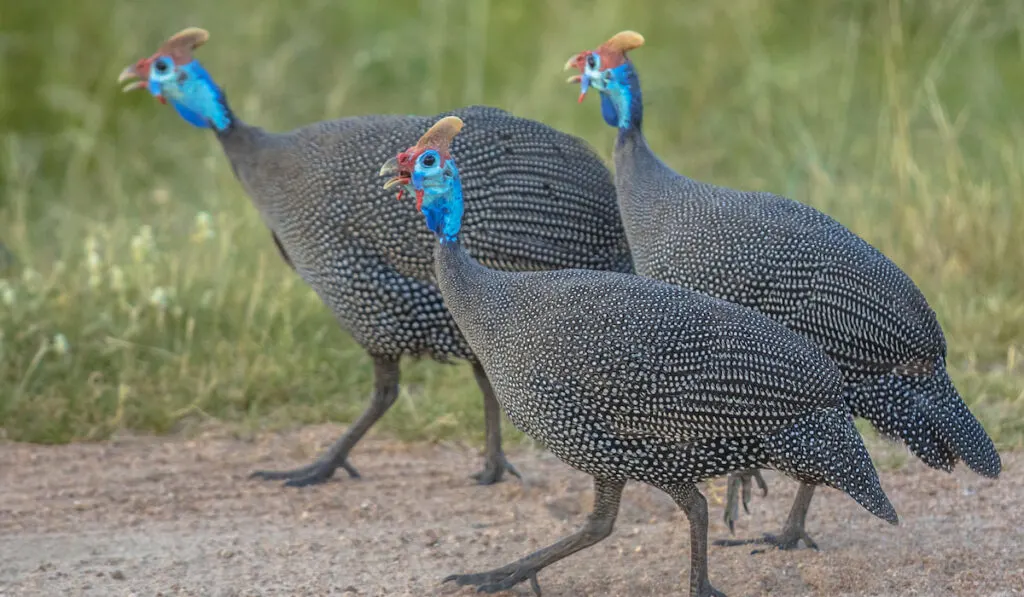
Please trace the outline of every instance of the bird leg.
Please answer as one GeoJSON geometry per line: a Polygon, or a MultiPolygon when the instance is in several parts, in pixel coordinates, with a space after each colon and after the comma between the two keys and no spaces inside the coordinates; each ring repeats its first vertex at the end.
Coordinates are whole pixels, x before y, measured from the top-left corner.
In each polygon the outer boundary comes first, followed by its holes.
{"type": "Polygon", "coordinates": [[[285,486],[299,487],[323,483],[330,479],[338,468],[344,468],[352,478],[359,478],[359,473],[348,461],[349,452],[395,402],[399,391],[399,360],[386,357],[374,357],[374,368],[375,388],[371,403],[355,422],[339,439],[334,442],[327,452],[311,464],[297,469],[278,471],[256,471],[249,477],[267,480],[286,480],[285,486]]]}
{"type": "Polygon", "coordinates": [[[725,597],[725,594],[712,587],[708,577],[707,548],[708,524],[708,513],[706,500],[694,484],[689,483],[681,485],[663,488],[683,511],[689,520],[691,545],[690,578],[690,597],[725,597]]]}
{"type": "Polygon", "coordinates": [[[749,514],[748,506],[752,495],[752,480],[756,482],[764,497],[768,496],[768,487],[759,469],[753,469],[728,475],[726,506],[724,513],[724,520],[730,529],[730,532],[734,532],[734,525],[739,515],[739,497],[741,492],[744,511],[749,514]]]}
{"type": "MultiPolygon", "coordinates": [[[[806,532],[805,527],[806,518],[815,487],[816,486],[805,483],[801,483],[783,530],[779,535],[765,534],[761,538],[738,540],[717,540],[713,543],[718,546],[761,545],[773,546],[782,550],[798,549],[801,541],[809,548],[817,550],[818,546],[806,532]]],[[[758,553],[764,550],[756,550],[751,553],[758,553]]]]}
{"type": "Polygon", "coordinates": [[[500,407],[492,387],[480,363],[473,363],[473,370],[474,376],[483,395],[484,405],[486,441],[485,468],[481,471],[471,476],[481,485],[488,485],[500,481],[506,471],[517,478],[521,479],[520,474],[512,464],[508,462],[502,449],[501,426],[501,414],[500,407]]]}
{"type": "Polygon", "coordinates": [[[595,501],[593,510],[583,527],[574,533],[511,564],[482,573],[455,575],[448,576],[443,582],[453,582],[461,586],[471,585],[476,587],[477,592],[490,593],[507,590],[525,580],[529,580],[534,593],[539,597],[541,593],[536,576],[540,570],[572,554],[595,544],[611,534],[618,511],[621,497],[626,481],[595,478],[595,501]]]}

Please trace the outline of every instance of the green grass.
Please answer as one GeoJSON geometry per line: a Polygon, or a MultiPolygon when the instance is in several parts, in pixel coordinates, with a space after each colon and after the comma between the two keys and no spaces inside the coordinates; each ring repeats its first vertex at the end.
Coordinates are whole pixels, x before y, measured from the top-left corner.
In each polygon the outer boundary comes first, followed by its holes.
{"type": "MultiPolygon", "coordinates": [[[[683,173],[720,184],[781,192],[829,212],[896,260],[924,290],[946,330],[954,380],[1002,448],[1024,445],[1024,56],[1024,9],[1018,1],[858,1],[738,0],[727,2],[632,0],[497,2],[263,2],[183,0],[175,3],[54,0],[5,4],[0,34],[0,238],[21,261],[0,280],[0,429],[11,439],[46,442],[102,438],[119,429],[166,432],[210,418],[251,427],[277,427],[328,420],[349,421],[365,406],[371,383],[369,361],[303,283],[284,265],[211,135],[194,129],[143,93],[121,95],[114,79],[125,65],[153,52],[164,38],[189,24],[206,27],[213,36],[198,54],[244,119],[279,131],[324,118],[382,112],[429,114],[471,103],[493,104],[584,137],[609,157],[614,133],[601,123],[594,98],[580,108],[560,69],[566,58],[627,27],[643,32],[649,44],[633,53],[645,86],[647,134],[659,155],[683,173]]],[[[482,415],[478,392],[466,367],[420,362],[405,368],[403,397],[379,427],[404,439],[459,437],[480,440],[482,415]]]]}

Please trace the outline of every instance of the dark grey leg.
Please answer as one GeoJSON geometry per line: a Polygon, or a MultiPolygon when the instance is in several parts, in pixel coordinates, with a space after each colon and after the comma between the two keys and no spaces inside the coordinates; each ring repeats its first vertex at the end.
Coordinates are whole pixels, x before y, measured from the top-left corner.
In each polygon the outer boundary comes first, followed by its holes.
{"type": "Polygon", "coordinates": [[[595,544],[607,537],[612,531],[619,507],[621,497],[626,480],[608,480],[595,478],[595,501],[594,508],[583,528],[576,532],[511,564],[486,572],[474,574],[454,575],[445,578],[443,582],[454,582],[459,585],[474,585],[478,592],[491,593],[507,590],[525,580],[529,580],[534,593],[539,597],[541,593],[536,576],[540,570],[572,554],[595,544]]]}
{"type": "Polygon", "coordinates": [[[748,506],[752,495],[752,481],[756,481],[759,488],[762,492],[762,497],[766,497],[768,493],[768,488],[759,468],[729,474],[727,486],[727,502],[724,514],[724,521],[729,527],[731,532],[734,532],[734,525],[739,515],[740,494],[742,491],[742,503],[745,512],[749,514],[748,506]]]}
{"type": "Polygon", "coordinates": [[[784,528],[779,535],[767,534],[760,538],[741,540],[718,540],[713,543],[720,546],[756,545],[755,544],[772,546],[784,550],[798,549],[801,539],[809,548],[817,550],[818,546],[805,531],[805,522],[815,487],[805,483],[801,483],[784,528]]]}
{"type": "Polygon", "coordinates": [[[482,485],[488,485],[500,481],[506,471],[516,477],[521,478],[520,474],[512,464],[507,461],[502,449],[501,426],[501,411],[493,389],[481,365],[474,362],[473,367],[474,376],[483,395],[485,420],[486,445],[485,462],[485,469],[471,476],[482,485]]]}
{"type": "Polygon", "coordinates": [[[690,580],[690,597],[725,597],[725,594],[715,589],[711,584],[708,578],[707,547],[708,525],[708,513],[706,500],[694,484],[686,484],[664,489],[685,513],[689,521],[691,544],[690,580]]]}
{"type": "Polygon", "coordinates": [[[250,477],[268,480],[287,480],[285,485],[295,487],[317,484],[325,482],[332,477],[336,469],[342,468],[348,472],[351,477],[358,478],[359,472],[347,462],[350,451],[366,433],[396,401],[399,389],[399,360],[387,357],[374,357],[375,388],[371,403],[353,425],[315,462],[307,466],[296,469],[280,471],[255,471],[250,477]]]}

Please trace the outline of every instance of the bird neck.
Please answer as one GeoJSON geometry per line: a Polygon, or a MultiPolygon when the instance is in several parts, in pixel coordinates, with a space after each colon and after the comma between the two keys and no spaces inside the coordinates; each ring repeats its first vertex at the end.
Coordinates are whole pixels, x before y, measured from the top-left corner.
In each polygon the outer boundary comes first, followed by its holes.
{"type": "Polygon", "coordinates": [[[636,128],[620,129],[613,154],[615,169],[614,177],[619,211],[635,264],[645,261],[645,254],[655,230],[662,228],[664,211],[659,207],[699,195],[690,191],[690,186],[693,182],[679,175],[660,160],[650,147],[642,131],[636,128]],[[679,189],[679,193],[665,192],[667,188],[679,189]]]}
{"type": "Polygon", "coordinates": [[[161,91],[180,116],[190,124],[199,128],[209,128],[220,134],[230,130],[235,120],[224,93],[201,64],[196,59],[181,68],[182,78],[173,85],[163,85],[161,91]]]}
{"type": "Polygon", "coordinates": [[[488,297],[492,279],[496,273],[477,262],[463,247],[457,239],[452,242],[442,242],[437,244],[434,250],[435,272],[438,286],[447,307],[472,345],[475,335],[473,331],[486,326],[486,322],[495,314],[490,312],[488,297]]]}
{"type": "Polygon", "coordinates": [[[611,77],[601,94],[601,103],[602,115],[607,124],[618,128],[620,132],[628,130],[640,130],[642,125],[643,111],[642,94],[638,76],[632,62],[628,61],[611,70],[611,77]]]}
{"type": "Polygon", "coordinates": [[[441,184],[425,184],[422,191],[417,192],[417,199],[421,204],[421,211],[425,218],[427,226],[435,235],[442,245],[450,244],[454,245],[458,244],[464,207],[463,202],[463,196],[459,174],[454,162],[448,157],[448,168],[451,176],[443,180],[441,184]]]}

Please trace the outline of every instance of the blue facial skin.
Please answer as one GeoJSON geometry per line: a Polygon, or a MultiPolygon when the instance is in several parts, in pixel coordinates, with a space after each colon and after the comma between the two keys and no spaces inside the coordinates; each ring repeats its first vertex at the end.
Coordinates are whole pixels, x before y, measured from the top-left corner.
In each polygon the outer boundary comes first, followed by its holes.
{"type": "Polygon", "coordinates": [[[422,153],[416,160],[409,184],[421,200],[420,209],[424,216],[428,227],[439,239],[442,244],[457,242],[463,213],[463,195],[458,170],[454,160],[450,157],[442,161],[440,154],[435,150],[431,149],[422,153]]]}
{"type": "Polygon", "coordinates": [[[164,97],[175,109],[182,118],[194,126],[201,128],[212,128],[221,133],[231,126],[232,116],[226,105],[223,93],[197,59],[178,67],[169,56],[161,56],[151,63],[148,84],[151,95],[164,97]]]}
{"type": "Polygon", "coordinates": [[[640,127],[642,119],[642,99],[638,76],[630,60],[614,68],[601,70],[599,55],[592,55],[594,65],[587,64],[581,78],[581,93],[585,93],[590,86],[600,91],[602,117],[608,125],[624,130],[640,127]]]}

